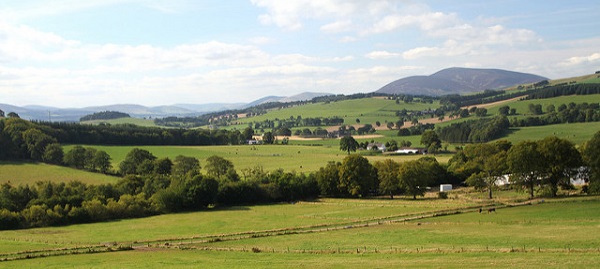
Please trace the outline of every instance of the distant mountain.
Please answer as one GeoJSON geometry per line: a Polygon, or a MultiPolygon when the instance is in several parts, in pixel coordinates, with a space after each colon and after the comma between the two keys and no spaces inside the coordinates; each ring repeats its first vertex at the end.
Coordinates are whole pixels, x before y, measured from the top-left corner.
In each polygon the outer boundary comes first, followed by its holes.
{"type": "Polygon", "coordinates": [[[428,95],[435,96],[450,94],[460,94],[478,92],[488,89],[501,89],[516,85],[532,83],[549,79],[538,75],[510,71],[498,69],[481,69],[453,67],[439,71],[429,76],[413,76],[400,79],[390,83],[375,92],[377,93],[396,94],[428,95]]]}
{"type": "Polygon", "coordinates": [[[332,95],[327,93],[316,93],[307,92],[288,97],[273,96],[265,97],[250,103],[220,103],[198,104],[178,104],[174,105],[150,107],[134,104],[118,104],[102,106],[97,106],[81,108],[59,108],[40,105],[31,105],[20,107],[7,104],[0,104],[0,109],[6,113],[13,112],[17,113],[21,118],[31,120],[54,121],[78,121],[82,116],[104,111],[116,111],[129,114],[133,117],[140,118],[160,118],[170,116],[195,116],[212,112],[236,109],[240,109],[268,102],[292,102],[297,101],[310,100],[315,97],[326,95],[332,95]]]}
{"type": "Polygon", "coordinates": [[[280,103],[294,102],[312,100],[313,98],[323,96],[332,95],[334,94],[328,93],[305,92],[299,94],[287,97],[275,96],[267,96],[247,104],[243,107],[250,107],[266,103],[273,102],[282,102],[280,103]]]}

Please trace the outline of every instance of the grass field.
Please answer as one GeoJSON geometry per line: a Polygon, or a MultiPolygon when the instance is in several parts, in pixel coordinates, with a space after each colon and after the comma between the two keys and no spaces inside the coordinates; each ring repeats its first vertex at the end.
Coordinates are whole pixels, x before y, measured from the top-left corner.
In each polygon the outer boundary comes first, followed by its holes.
{"type": "MultiPolygon", "coordinates": [[[[333,146],[279,145],[266,145],[252,146],[248,145],[228,146],[142,146],[136,147],[147,150],[159,158],[167,157],[173,160],[178,155],[190,156],[198,158],[203,166],[202,161],[210,156],[217,155],[232,161],[237,171],[246,168],[252,168],[260,164],[267,172],[281,168],[285,171],[308,172],[313,172],[324,166],[330,161],[342,161],[347,155],[347,153],[339,150],[339,140],[330,140],[337,144],[333,146]]],[[[118,168],[118,164],[124,159],[126,155],[135,146],[91,146],[97,149],[106,151],[112,158],[113,167],[118,168]]],[[[369,160],[392,159],[399,162],[409,160],[413,160],[422,157],[422,155],[390,156],[383,156],[367,156],[369,160]]],[[[437,156],[439,162],[446,162],[451,156],[437,156]]],[[[69,150],[74,146],[66,146],[65,151],[69,150]]],[[[386,142],[385,138],[378,141],[386,142]]]]}
{"type": "Polygon", "coordinates": [[[0,184],[6,183],[10,182],[14,184],[33,184],[39,181],[49,181],[56,182],[75,181],[75,180],[90,184],[100,184],[113,183],[117,182],[119,178],[105,175],[98,173],[93,173],[66,167],[51,165],[40,163],[18,162],[12,162],[0,161],[0,184]]]}
{"type": "Polygon", "coordinates": [[[59,256],[0,262],[0,268],[62,268],[66,267],[85,268],[275,268],[385,268],[389,267],[462,268],[466,267],[533,268],[563,267],[590,268],[600,263],[600,235],[594,232],[600,224],[600,215],[591,212],[600,212],[600,197],[576,197],[533,201],[532,205],[505,207],[496,200],[496,213],[477,213],[477,208],[490,202],[465,199],[464,191],[458,190],[458,198],[445,200],[431,199],[367,199],[363,200],[341,199],[328,199],[299,203],[238,207],[102,223],[10,231],[0,231],[0,258],[19,251],[46,249],[47,254],[55,253],[54,249],[111,242],[135,246],[131,251],[59,256]],[[431,213],[440,210],[463,213],[432,217],[431,213]],[[221,240],[202,240],[209,237],[221,240]],[[405,219],[424,216],[418,219],[405,219]]]}
{"type": "Polygon", "coordinates": [[[103,120],[94,120],[82,122],[82,124],[91,124],[96,125],[102,123],[107,123],[112,125],[121,124],[132,124],[140,126],[151,127],[159,127],[153,122],[155,121],[151,119],[131,118],[117,118],[119,119],[103,120]]]}
{"type": "Polygon", "coordinates": [[[567,105],[572,102],[577,104],[586,102],[589,103],[600,103],[600,94],[595,94],[593,95],[585,95],[563,96],[553,98],[543,99],[535,99],[531,100],[515,101],[501,104],[494,106],[488,107],[488,113],[493,114],[498,114],[498,108],[506,105],[510,107],[516,109],[518,114],[527,115],[532,115],[528,108],[529,104],[541,104],[544,112],[546,112],[546,107],[551,104],[555,105],[557,109],[559,105],[563,104],[567,105]]]}
{"type": "Polygon", "coordinates": [[[552,125],[529,127],[512,128],[508,136],[500,139],[505,139],[515,143],[526,140],[539,140],[549,136],[556,136],[560,138],[566,139],[578,145],[579,145],[591,139],[596,132],[600,131],[600,122],[591,122],[589,123],[575,123],[552,125]]]}
{"type": "Polygon", "coordinates": [[[397,103],[393,100],[388,100],[381,98],[365,98],[363,99],[347,100],[335,102],[310,104],[283,109],[269,110],[266,114],[254,117],[246,118],[241,118],[237,121],[241,124],[232,126],[226,128],[232,128],[243,129],[247,127],[247,123],[254,122],[261,122],[267,119],[273,120],[276,119],[289,119],[292,115],[295,119],[298,115],[303,118],[330,117],[336,116],[344,118],[345,124],[350,125],[356,124],[356,119],[360,119],[360,124],[371,124],[375,127],[375,122],[380,121],[384,126],[386,121],[396,121],[399,119],[395,116],[395,112],[403,109],[412,110],[418,110],[435,109],[439,107],[439,102],[435,102],[431,104],[426,104],[415,102],[407,104],[403,102],[397,103]]]}

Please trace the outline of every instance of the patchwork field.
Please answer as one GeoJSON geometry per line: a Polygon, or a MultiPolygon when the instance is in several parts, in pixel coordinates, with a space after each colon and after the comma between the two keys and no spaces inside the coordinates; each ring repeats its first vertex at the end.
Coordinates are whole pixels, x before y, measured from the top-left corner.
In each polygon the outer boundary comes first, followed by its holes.
{"type": "Polygon", "coordinates": [[[600,224],[600,197],[579,197],[532,201],[530,205],[501,200],[493,201],[496,213],[479,213],[478,208],[491,208],[490,201],[472,199],[462,191],[450,195],[451,199],[441,200],[431,197],[415,200],[389,199],[325,199],[308,202],[228,208],[101,223],[0,232],[0,259],[19,259],[0,262],[0,268],[28,268],[42,266],[46,268],[82,267],[105,268],[195,268],[199,267],[222,268],[351,268],[416,267],[432,268],[497,267],[501,268],[594,267],[600,262],[600,236],[594,232],[600,224]],[[74,251],[82,246],[94,250],[106,245],[115,247],[110,251],[100,250],[95,254],[65,255],[61,251],[74,251]],[[127,246],[119,252],[116,246],[127,246]],[[43,254],[50,257],[36,257],[43,254]],[[28,255],[30,259],[20,259],[28,255]]]}

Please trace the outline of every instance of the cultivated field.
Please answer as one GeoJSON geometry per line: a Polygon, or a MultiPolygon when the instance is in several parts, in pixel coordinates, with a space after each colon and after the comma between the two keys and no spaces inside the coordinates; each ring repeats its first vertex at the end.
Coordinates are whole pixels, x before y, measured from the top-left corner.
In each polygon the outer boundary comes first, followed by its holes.
{"type": "Polygon", "coordinates": [[[491,201],[475,199],[464,191],[458,190],[445,200],[434,199],[432,195],[415,201],[408,199],[367,199],[363,200],[341,199],[325,199],[308,202],[213,209],[201,212],[174,214],[145,218],[101,223],[0,232],[0,259],[18,259],[0,262],[0,268],[30,268],[34,267],[55,268],[74,267],[115,268],[347,268],[421,267],[430,268],[497,267],[501,268],[596,267],[600,260],[600,235],[594,232],[600,224],[600,197],[580,197],[538,200],[525,203],[505,198],[513,195],[499,195],[505,199],[491,201]],[[100,252],[96,254],[63,255],[77,250],[100,252]],[[477,213],[480,206],[485,209],[494,206],[496,213],[477,213]],[[111,247],[113,251],[106,252],[106,246],[111,247]],[[38,258],[37,255],[56,256],[38,258]]]}

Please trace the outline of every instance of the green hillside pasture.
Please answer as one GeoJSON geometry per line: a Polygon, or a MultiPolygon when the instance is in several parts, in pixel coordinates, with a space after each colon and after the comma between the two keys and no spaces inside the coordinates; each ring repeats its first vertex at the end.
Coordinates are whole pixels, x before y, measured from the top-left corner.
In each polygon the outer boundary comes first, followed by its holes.
{"type": "Polygon", "coordinates": [[[276,119],[289,119],[292,115],[295,119],[298,115],[304,118],[331,117],[340,117],[344,118],[344,122],[349,125],[356,124],[356,118],[360,119],[360,124],[372,124],[374,127],[376,121],[380,121],[383,126],[386,121],[398,121],[395,112],[403,109],[412,110],[418,110],[435,109],[439,107],[439,102],[435,102],[431,104],[425,104],[416,102],[407,104],[403,102],[396,104],[394,100],[387,100],[383,98],[365,98],[327,103],[322,103],[310,104],[283,109],[279,109],[269,110],[266,114],[254,117],[246,118],[239,118],[240,125],[234,125],[233,128],[242,129],[246,128],[248,123],[253,122],[261,122],[267,119],[273,120],[276,119]]]}
{"type": "Polygon", "coordinates": [[[110,222],[22,230],[0,231],[0,250],[10,249],[10,245],[16,242],[35,245],[44,244],[63,245],[68,246],[98,244],[105,242],[132,242],[157,241],[198,236],[213,235],[265,230],[303,227],[312,225],[337,224],[405,214],[443,210],[477,205],[476,203],[459,200],[447,199],[442,203],[436,200],[420,199],[416,200],[392,199],[366,199],[362,200],[348,199],[324,199],[313,202],[301,202],[293,204],[283,204],[248,206],[242,206],[196,212],[164,215],[145,218],[123,220],[110,222]]]}
{"type": "Polygon", "coordinates": [[[556,136],[560,138],[568,140],[578,145],[580,145],[592,138],[594,134],[600,130],[600,122],[591,122],[587,123],[573,123],[530,127],[511,128],[510,133],[505,137],[500,139],[505,139],[514,143],[527,140],[540,140],[549,136],[556,136]]]}
{"type": "MultiPolygon", "coordinates": [[[[119,162],[123,161],[127,153],[136,147],[150,151],[154,155],[159,158],[169,157],[172,161],[176,156],[181,155],[198,158],[201,166],[204,166],[203,160],[214,155],[220,156],[233,162],[235,167],[238,172],[246,168],[252,168],[258,165],[262,166],[266,171],[272,171],[280,168],[287,172],[295,171],[298,172],[313,172],[324,166],[330,161],[341,161],[348,155],[344,152],[339,150],[339,140],[336,140],[338,145],[334,146],[313,146],[291,145],[258,145],[254,146],[248,145],[226,146],[90,146],[97,149],[106,151],[112,158],[113,168],[118,169],[119,162]]],[[[402,156],[369,156],[368,159],[376,160],[386,158],[401,162],[422,157],[422,155],[406,155],[402,156]]],[[[440,162],[445,162],[448,158],[444,156],[436,156],[440,162]]],[[[65,151],[71,150],[72,145],[64,148],[65,151]]],[[[387,140],[380,140],[383,142],[387,140]]]]}
{"type": "Polygon", "coordinates": [[[10,162],[0,161],[0,184],[7,183],[9,182],[14,185],[23,184],[33,184],[39,181],[64,182],[67,181],[80,181],[89,184],[101,184],[114,183],[119,179],[116,177],[108,176],[103,174],[84,171],[61,166],[52,165],[41,163],[17,162],[10,162]]]}
{"type": "Polygon", "coordinates": [[[134,118],[117,118],[119,119],[103,120],[95,120],[80,122],[83,124],[88,124],[97,125],[101,123],[107,123],[112,125],[123,124],[132,124],[140,126],[149,127],[159,127],[153,122],[155,121],[150,119],[134,118]]]}
{"type": "Polygon", "coordinates": [[[595,94],[593,95],[582,95],[562,96],[553,98],[543,99],[539,99],[516,101],[499,104],[488,108],[488,113],[496,115],[499,107],[507,105],[511,108],[515,108],[518,114],[525,115],[532,115],[528,108],[529,104],[541,104],[544,112],[546,112],[547,105],[553,104],[557,110],[559,105],[563,104],[567,105],[572,102],[577,104],[586,102],[589,103],[600,103],[600,94],[595,94]]]}
{"type": "MultiPolygon", "coordinates": [[[[196,243],[189,239],[184,240],[183,250],[175,248],[142,248],[132,251],[86,255],[74,255],[5,262],[0,265],[12,268],[25,267],[63,268],[67,267],[123,268],[194,268],[199,266],[214,268],[372,268],[418,267],[429,268],[537,268],[560,267],[592,268],[600,264],[600,235],[594,232],[600,224],[600,215],[590,213],[600,211],[600,200],[596,197],[552,200],[528,206],[498,208],[495,213],[468,213],[364,227],[300,234],[293,234],[207,243],[196,243]]],[[[461,200],[362,200],[326,199],[322,202],[258,206],[226,210],[166,215],[142,219],[62,227],[0,232],[1,243],[15,242],[77,242],[81,244],[125,240],[148,240],[171,237],[190,238],[197,235],[245,231],[258,231],[272,228],[293,227],[315,223],[339,223],[353,219],[433,210],[466,206],[461,200]]]]}

